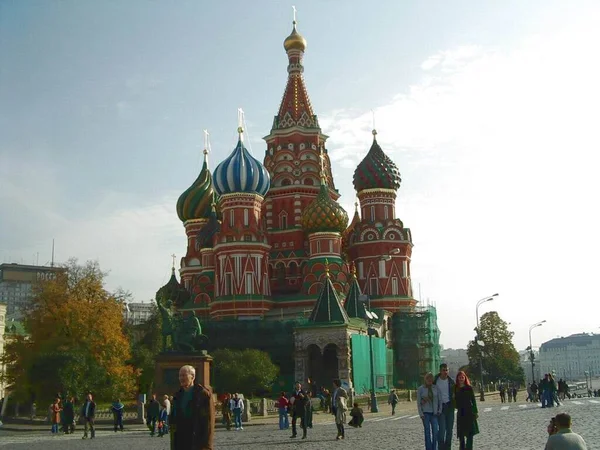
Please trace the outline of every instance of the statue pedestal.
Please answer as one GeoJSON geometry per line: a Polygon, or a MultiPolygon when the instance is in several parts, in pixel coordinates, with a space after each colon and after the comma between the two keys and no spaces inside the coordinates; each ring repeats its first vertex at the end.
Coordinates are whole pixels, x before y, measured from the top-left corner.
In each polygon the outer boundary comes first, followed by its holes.
{"type": "Polygon", "coordinates": [[[179,389],[180,385],[178,376],[180,368],[185,365],[192,365],[196,370],[196,375],[195,382],[210,388],[210,368],[213,358],[208,354],[206,350],[191,353],[183,352],[164,352],[157,355],[156,359],[154,383],[154,388],[153,392],[160,396],[165,394],[171,396],[179,389]]]}

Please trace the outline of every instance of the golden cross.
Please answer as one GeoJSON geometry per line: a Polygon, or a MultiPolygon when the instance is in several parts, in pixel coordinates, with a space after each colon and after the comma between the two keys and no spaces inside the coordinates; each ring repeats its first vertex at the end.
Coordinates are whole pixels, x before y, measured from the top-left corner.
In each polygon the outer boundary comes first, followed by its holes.
{"type": "Polygon", "coordinates": [[[175,269],[175,265],[176,255],[174,254],[171,255],[173,261],[172,264],[172,268],[175,269]]]}
{"type": "Polygon", "coordinates": [[[296,23],[296,13],[297,11],[295,6],[292,6],[293,12],[293,22],[296,23]]]}

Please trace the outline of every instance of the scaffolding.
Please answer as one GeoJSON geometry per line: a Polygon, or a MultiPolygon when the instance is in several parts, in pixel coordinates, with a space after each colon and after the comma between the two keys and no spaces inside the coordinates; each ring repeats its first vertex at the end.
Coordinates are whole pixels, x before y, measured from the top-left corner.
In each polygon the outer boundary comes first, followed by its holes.
{"type": "Polygon", "coordinates": [[[435,306],[426,306],[395,313],[392,318],[392,342],[394,354],[394,383],[396,387],[406,389],[414,389],[423,383],[423,375],[428,372],[437,373],[441,361],[439,339],[440,332],[437,323],[437,312],[435,306]]]}

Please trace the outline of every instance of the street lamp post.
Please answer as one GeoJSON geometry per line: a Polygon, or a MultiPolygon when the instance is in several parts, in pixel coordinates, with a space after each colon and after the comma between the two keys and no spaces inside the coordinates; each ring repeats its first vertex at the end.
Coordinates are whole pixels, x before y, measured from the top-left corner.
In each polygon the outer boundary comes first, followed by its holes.
{"type": "Polygon", "coordinates": [[[532,383],[535,382],[534,365],[534,358],[535,360],[532,344],[532,340],[531,333],[534,328],[541,326],[547,321],[543,320],[531,326],[530,326],[529,330],[530,352],[531,371],[532,373],[532,383]]]}
{"type": "Polygon", "coordinates": [[[367,331],[369,338],[369,348],[370,370],[370,377],[371,391],[370,396],[371,402],[371,413],[375,413],[379,412],[378,409],[377,398],[375,392],[375,383],[374,364],[373,345],[372,338],[376,331],[372,324],[379,318],[375,313],[371,312],[370,297],[364,294],[358,297],[360,301],[368,304],[368,308],[364,310],[366,315],[365,319],[367,326],[367,331]]]}
{"type": "MultiPolygon", "coordinates": [[[[479,306],[484,303],[494,300],[494,297],[496,297],[500,294],[496,293],[492,295],[484,298],[478,301],[476,305],[477,334],[476,342],[479,347],[479,342],[481,337],[480,334],[480,330],[478,310],[479,306]]],[[[483,376],[483,352],[480,348],[480,380],[481,388],[480,397],[480,401],[485,401],[484,385],[483,376]]]]}

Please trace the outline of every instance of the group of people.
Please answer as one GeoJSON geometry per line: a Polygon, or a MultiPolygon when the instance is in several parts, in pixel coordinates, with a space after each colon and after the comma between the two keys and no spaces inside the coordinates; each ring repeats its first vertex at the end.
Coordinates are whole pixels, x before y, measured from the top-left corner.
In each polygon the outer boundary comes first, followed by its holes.
{"type": "Polygon", "coordinates": [[[474,392],[468,377],[465,372],[459,371],[456,378],[456,382],[449,376],[447,364],[443,363],[440,367],[440,372],[435,378],[431,372],[427,373],[424,377],[424,384],[417,389],[417,406],[419,415],[423,421],[425,444],[426,450],[446,450],[451,448],[455,413],[456,409],[457,433],[460,444],[460,449],[473,449],[473,437],[479,433],[478,422],[478,411],[474,392]]]}
{"type": "Polygon", "coordinates": [[[508,401],[509,403],[514,401],[516,404],[517,400],[518,388],[516,384],[507,384],[501,383],[499,387],[499,391],[500,399],[502,403],[506,403],[508,401]]]}
{"type": "Polygon", "coordinates": [[[241,395],[237,393],[232,394],[228,392],[222,400],[222,410],[223,422],[226,426],[227,430],[231,430],[232,426],[232,417],[236,431],[243,431],[242,421],[242,417],[245,407],[243,399],[241,395]]]}
{"type": "MultiPolygon", "coordinates": [[[[150,431],[150,435],[153,436],[158,435],[158,437],[162,437],[169,432],[169,416],[171,409],[171,402],[172,398],[167,395],[163,396],[162,401],[159,402],[156,394],[153,394],[146,407],[146,423],[150,431]]],[[[115,432],[117,425],[115,422],[115,432]]],[[[121,430],[122,428],[122,421],[121,423],[121,430]]]]}
{"type": "MultiPolygon", "coordinates": [[[[63,434],[70,434],[74,433],[76,420],[75,413],[75,397],[68,397],[63,400],[60,394],[57,394],[56,398],[49,408],[49,412],[51,425],[51,433],[59,436],[61,429],[63,434]]],[[[96,405],[94,401],[91,393],[88,393],[80,411],[80,417],[84,424],[84,435],[81,439],[87,439],[89,434],[92,439],[95,438],[95,433],[94,422],[96,405]]]]}

